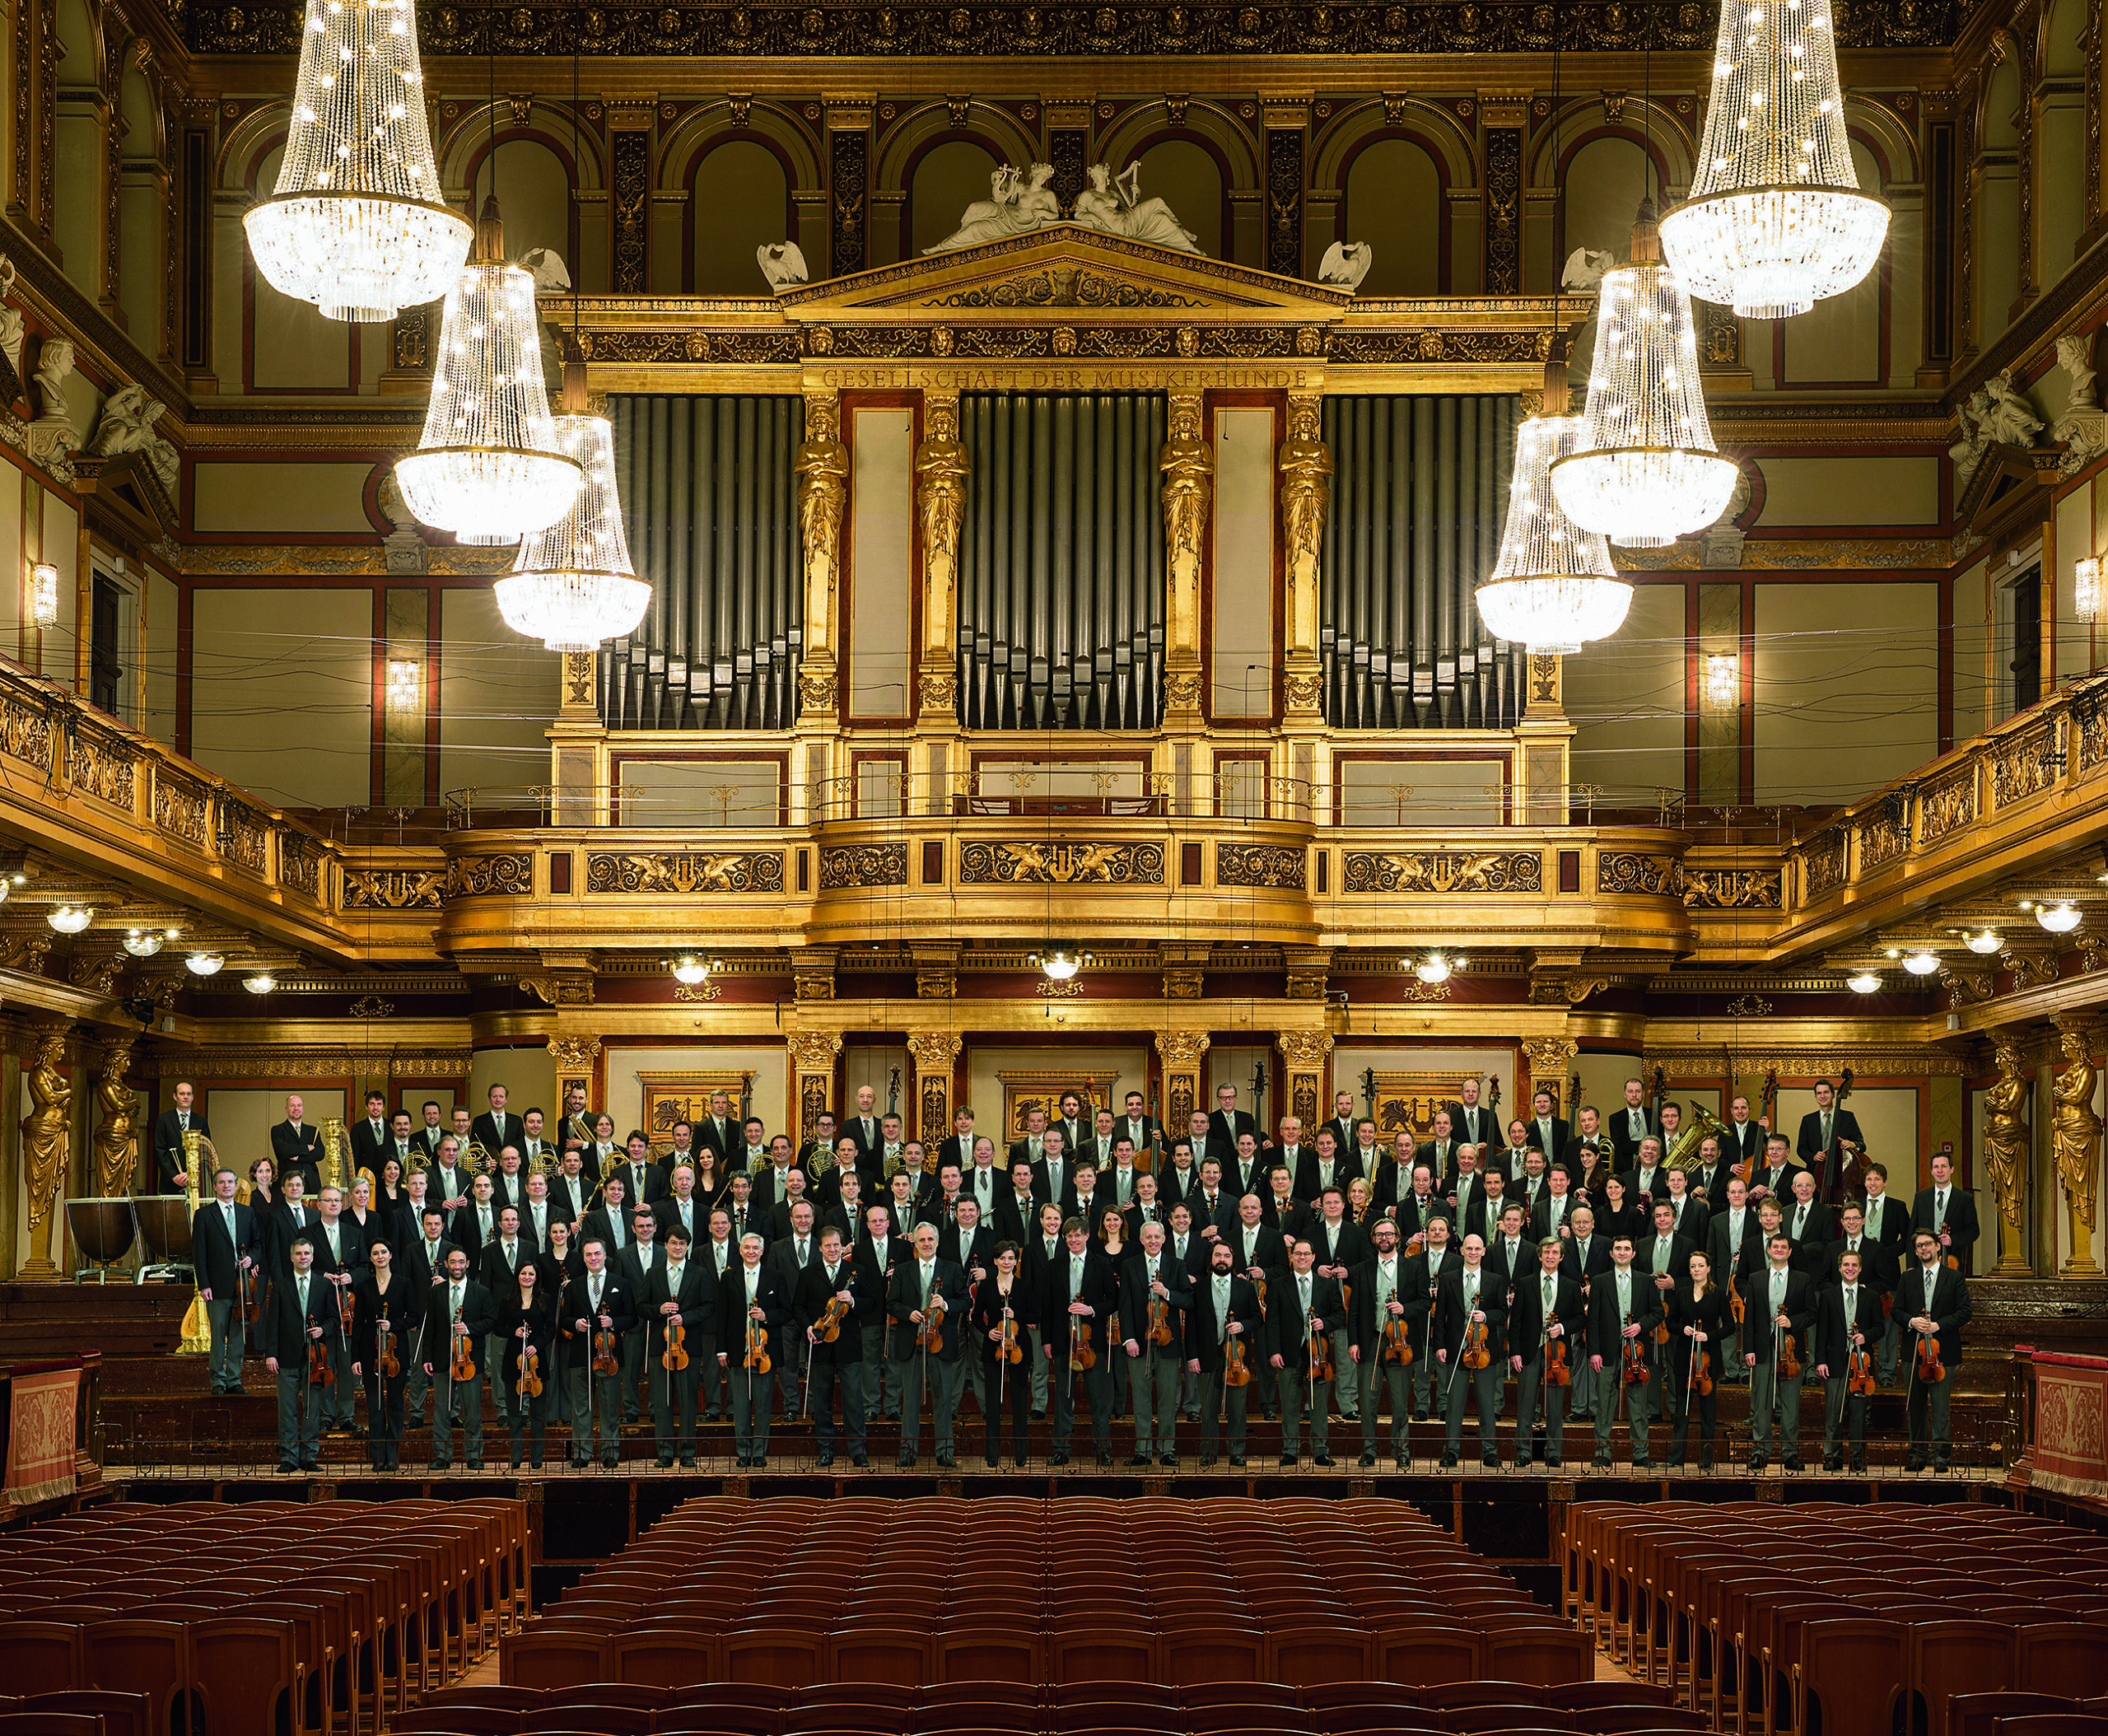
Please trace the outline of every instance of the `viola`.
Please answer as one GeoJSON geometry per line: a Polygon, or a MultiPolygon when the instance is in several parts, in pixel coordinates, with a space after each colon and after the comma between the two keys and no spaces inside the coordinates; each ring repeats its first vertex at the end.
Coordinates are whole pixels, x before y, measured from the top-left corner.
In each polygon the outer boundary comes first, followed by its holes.
{"type": "Polygon", "coordinates": [[[1250,1384],[1253,1377],[1246,1359],[1243,1334],[1229,1332],[1224,1337],[1225,1365],[1223,1379],[1225,1386],[1243,1387],[1250,1384]]]}
{"type": "Polygon", "coordinates": [[[1872,1396],[1877,1388],[1872,1356],[1863,1347],[1853,1350],[1848,1356],[1848,1394],[1857,1396],[1872,1396]]]}
{"type": "Polygon", "coordinates": [[[325,1346],[321,1340],[310,1340],[308,1346],[309,1383],[314,1386],[327,1388],[333,1384],[335,1376],[325,1346]]]}
{"type": "Polygon", "coordinates": [[[1425,1231],[1415,1231],[1412,1236],[1407,1239],[1402,1251],[1405,1257],[1409,1258],[1417,1256],[1424,1251],[1425,1244],[1425,1231]]]}
{"type": "Polygon", "coordinates": [[[618,1374],[620,1370],[619,1356],[616,1346],[616,1334],[612,1328],[595,1329],[592,1334],[592,1350],[591,1369],[594,1374],[603,1375],[618,1374]]]}
{"type": "Polygon", "coordinates": [[[401,1374],[400,1364],[394,1348],[395,1336],[389,1321],[384,1316],[377,1322],[378,1359],[380,1372],[385,1378],[394,1379],[401,1374]]]}
{"type": "Polygon", "coordinates": [[[539,1374],[539,1351],[529,1338],[522,1340],[520,1360],[520,1389],[523,1394],[530,1398],[542,1396],[543,1384],[539,1374]]]}
{"type": "Polygon", "coordinates": [[[1019,1337],[1018,1321],[1006,1305],[1004,1311],[998,1351],[999,1359],[1014,1365],[1023,1361],[1024,1352],[1019,1337]]]}
{"type": "Polygon", "coordinates": [[[1780,1379],[1791,1379],[1798,1377],[1802,1371],[1802,1365],[1798,1354],[1794,1335],[1789,1331],[1781,1334],[1779,1344],[1776,1374],[1780,1379]]]}
{"type": "Polygon", "coordinates": [[[1572,1377],[1564,1338],[1548,1341],[1543,1381],[1546,1386],[1570,1387],[1572,1377]]]}
{"type": "Polygon", "coordinates": [[[1490,1362],[1489,1327],[1483,1320],[1467,1324],[1460,1355],[1462,1366],[1476,1371],[1487,1368],[1490,1362]]]}
{"type": "Polygon", "coordinates": [[[1078,1316],[1074,1328],[1069,1365],[1071,1370],[1087,1370],[1095,1366],[1097,1357],[1091,1340],[1090,1323],[1078,1316]]]}
{"type": "MultiPolygon", "coordinates": [[[[767,1330],[763,1323],[749,1318],[746,1328],[741,1365],[751,1374],[767,1374],[773,1366],[767,1349],[767,1330]]],[[[676,1316],[669,1320],[667,1356],[662,1360],[669,1369],[686,1365],[687,1358],[676,1316]],[[680,1360],[678,1364],[670,1360],[678,1351],[680,1360]]]]}
{"type": "Polygon", "coordinates": [[[1330,1336],[1320,1325],[1313,1324],[1310,1331],[1308,1347],[1311,1379],[1329,1381],[1333,1378],[1334,1370],[1330,1353],[1330,1336]]]}
{"type": "Polygon", "coordinates": [[[1715,1387],[1710,1371],[1710,1357],[1709,1352],[1700,1347],[1696,1355],[1692,1384],[1695,1393],[1701,1398],[1711,1396],[1715,1387]]]}
{"type": "Polygon", "coordinates": [[[1947,1372],[1939,1356],[1939,1342],[1936,1335],[1927,1334],[1919,1337],[1915,1356],[1914,1379],[1928,1384],[1936,1384],[1944,1379],[1947,1372]]]}
{"type": "MultiPolygon", "coordinates": [[[[450,1379],[458,1381],[473,1380],[476,1374],[472,1337],[469,1333],[457,1330],[453,1336],[453,1351],[450,1370],[450,1379]]],[[[457,1328],[462,1325],[462,1309],[456,1308],[453,1322],[457,1328]]]]}
{"type": "Polygon", "coordinates": [[[259,1322],[262,1310],[259,1275],[255,1267],[252,1266],[242,1270],[240,1276],[240,1288],[242,1317],[247,1323],[254,1325],[259,1322]]]}
{"type": "Polygon", "coordinates": [[[688,1366],[689,1359],[685,1348],[685,1328],[679,1314],[665,1315],[665,1335],[660,1360],[662,1367],[669,1371],[678,1371],[688,1366]]]}
{"type": "Polygon", "coordinates": [[[818,1342],[837,1342],[842,1326],[847,1318],[851,1305],[837,1295],[830,1299],[814,1323],[813,1330],[818,1342]]]}
{"type": "Polygon", "coordinates": [[[942,1292],[933,1287],[924,1312],[924,1319],[917,1332],[915,1342],[917,1347],[926,1351],[936,1351],[941,1349],[942,1333],[946,1312],[946,1305],[942,1292]]]}
{"type": "Polygon", "coordinates": [[[1648,1384],[1650,1377],[1646,1364],[1644,1350],[1639,1337],[1624,1338],[1621,1356],[1621,1380],[1625,1385],[1644,1385],[1648,1384]]]}
{"type": "Polygon", "coordinates": [[[1410,1365],[1415,1357],[1405,1317],[1399,1315],[1388,1317],[1383,1330],[1383,1361],[1403,1368],[1410,1365]]]}
{"type": "Polygon", "coordinates": [[[1173,1339],[1168,1301],[1162,1298],[1152,1297],[1150,1307],[1149,1341],[1158,1345],[1169,1345],[1173,1339]]]}
{"type": "Polygon", "coordinates": [[[1266,1312],[1267,1292],[1267,1284],[1263,1274],[1251,1277],[1251,1281],[1263,1317],[1266,1312]]]}

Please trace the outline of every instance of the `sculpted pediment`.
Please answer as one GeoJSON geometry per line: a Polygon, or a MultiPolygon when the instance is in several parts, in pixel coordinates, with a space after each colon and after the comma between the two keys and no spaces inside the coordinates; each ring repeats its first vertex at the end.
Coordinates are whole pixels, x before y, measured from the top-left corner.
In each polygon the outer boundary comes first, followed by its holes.
{"type": "Polygon", "coordinates": [[[783,315],[797,324],[823,323],[851,314],[922,315],[937,318],[960,312],[1087,310],[1182,317],[1246,314],[1271,320],[1331,320],[1353,301],[1350,293],[1064,223],[1023,236],[931,255],[786,291],[777,297],[783,315]]]}

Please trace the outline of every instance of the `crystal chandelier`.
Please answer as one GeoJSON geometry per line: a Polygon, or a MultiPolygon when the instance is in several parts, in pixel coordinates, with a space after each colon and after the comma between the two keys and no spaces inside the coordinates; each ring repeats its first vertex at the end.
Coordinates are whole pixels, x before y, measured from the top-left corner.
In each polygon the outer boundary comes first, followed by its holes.
{"type": "Polygon", "coordinates": [[[1551,461],[1550,474],[1557,503],[1578,525],[1629,547],[1662,547],[1713,523],[1728,506],[1737,477],[1737,467],[1715,449],[1705,404],[1689,296],[1681,282],[1663,264],[1653,201],[1644,199],[1633,231],[1631,264],[1605,273],[1602,282],[1597,338],[1582,428],[1573,450],[1551,461]]]}
{"type": "Polygon", "coordinates": [[[420,449],[397,462],[394,472],[406,502],[420,522],[453,533],[464,544],[498,547],[545,529],[568,511],[584,481],[581,463],[560,450],[543,380],[533,278],[524,268],[505,262],[502,226],[493,195],[486,199],[477,228],[474,251],[447,292],[441,338],[420,449]]]}
{"type": "Polygon", "coordinates": [[[465,255],[473,232],[468,220],[444,205],[427,122],[414,15],[408,0],[311,0],[307,8],[290,128],[273,196],[249,212],[244,223],[257,267],[273,286],[289,296],[315,303],[325,318],[376,323],[441,295],[465,255]]]}
{"type": "Polygon", "coordinates": [[[553,652],[590,652],[604,640],[630,634],[640,623],[651,596],[651,586],[636,576],[627,544],[613,458],[612,425],[608,418],[586,413],[585,366],[573,355],[565,362],[562,411],[554,423],[559,450],[581,464],[585,480],[567,511],[551,526],[525,537],[512,572],[494,587],[499,608],[507,625],[525,636],[541,638],[553,652]]]}
{"type": "Polygon", "coordinates": [[[1688,198],[1660,222],[1660,243],[1669,264],[1695,294],[1749,318],[1778,319],[1797,315],[1861,282],[1878,259],[1891,216],[1883,200],[1860,191],[1846,133],[1828,0],[1722,0],[1711,96],[1696,175],[1688,198]]]}
{"type": "Polygon", "coordinates": [[[1495,568],[1476,589],[1476,604],[1488,629],[1498,637],[1524,643],[1531,653],[1571,654],[1617,630],[1629,611],[1632,587],[1618,576],[1604,536],[1578,527],[1561,509],[1551,490],[1551,462],[1574,449],[1582,418],[1568,414],[1567,373],[1562,352],[1546,366],[1541,410],[1518,427],[1507,516],[1495,568]]]}

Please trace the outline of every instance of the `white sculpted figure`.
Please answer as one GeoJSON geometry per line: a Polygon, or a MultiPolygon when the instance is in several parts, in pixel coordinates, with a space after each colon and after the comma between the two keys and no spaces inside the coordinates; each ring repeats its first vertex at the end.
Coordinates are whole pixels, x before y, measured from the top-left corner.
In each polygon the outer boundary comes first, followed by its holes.
{"type": "Polygon", "coordinates": [[[1321,264],[1318,281],[1322,284],[1355,292],[1373,265],[1373,245],[1364,242],[1334,242],[1327,250],[1321,264]]]}
{"type": "MultiPolygon", "coordinates": [[[[0,352],[19,380],[25,336],[25,321],[21,310],[11,306],[0,305],[0,352]]],[[[7,256],[0,254],[0,304],[13,294],[16,276],[16,268],[7,256]]]]}
{"type": "Polygon", "coordinates": [[[100,419],[87,449],[91,456],[112,457],[134,451],[141,453],[166,488],[174,490],[180,462],[173,446],[155,432],[154,424],[164,413],[165,405],[150,398],[141,385],[128,384],[105,399],[100,419]]]}
{"type": "Polygon", "coordinates": [[[2009,371],[1994,375],[1984,383],[1986,406],[1980,418],[1980,425],[1988,441],[2025,448],[2032,447],[2045,423],[2016,390],[2009,371]]]}
{"type": "Polygon", "coordinates": [[[562,258],[553,250],[545,247],[533,249],[522,257],[520,264],[532,274],[537,294],[566,294],[572,289],[572,282],[562,258]]]}
{"type": "Polygon", "coordinates": [[[1611,252],[1589,250],[1584,246],[1576,248],[1568,258],[1562,273],[1562,288],[1570,292],[1597,287],[1604,275],[1616,265],[1616,259],[1611,252]]]}
{"type": "Polygon", "coordinates": [[[1141,198],[1140,192],[1140,165],[1138,161],[1117,178],[1103,162],[1090,166],[1088,173],[1091,185],[1077,197],[1075,222],[1103,232],[1177,250],[1198,252],[1196,235],[1183,227],[1163,198],[1141,198]]]}
{"type": "Polygon", "coordinates": [[[70,340],[46,337],[40,347],[35,376],[40,413],[29,427],[31,457],[64,457],[79,446],[80,433],[68,401],[65,382],[75,366],[75,349],[70,340]]]}
{"type": "Polygon", "coordinates": [[[781,242],[761,244],[757,249],[757,260],[772,292],[804,284],[809,281],[809,267],[801,250],[795,242],[786,240],[781,242]]]}
{"type": "Polygon", "coordinates": [[[1024,172],[1008,165],[991,173],[991,198],[968,205],[956,231],[924,251],[931,254],[1004,240],[1034,231],[1059,220],[1059,201],[1047,184],[1055,173],[1052,164],[1037,163],[1024,172]]]}
{"type": "Polygon", "coordinates": [[[2069,383],[2068,407],[2075,410],[2097,408],[2095,370],[2089,357],[2092,340],[2091,334],[2066,333],[2054,340],[2058,367],[2066,375],[2069,383]]]}

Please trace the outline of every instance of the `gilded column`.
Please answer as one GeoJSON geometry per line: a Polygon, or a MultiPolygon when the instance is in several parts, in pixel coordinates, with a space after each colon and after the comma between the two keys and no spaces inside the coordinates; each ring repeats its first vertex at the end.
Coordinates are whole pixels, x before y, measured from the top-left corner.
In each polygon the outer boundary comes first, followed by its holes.
{"type": "Polygon", "coordinates": [[[1329,1031],[1294,1030],[1281,1032],[1278,1039],[1285,1062],[1286,1113],[1300,1119],[1308,1139],[1323,1118],[1329,1094],[1327,1084],[1334,1040],[1329,1031]]]}
{"type": "Polygon", "coordinates": [[[2033,1160],[2031,1132],[2027,1118],[2027,1105],[2032,1086],[2022,1072],[2023,1059],[2012,1034],[2002,1032],[1995,1035],[1998,1078],[1986,1091],[1984,1101],[1984,1167],[1991,1184],[1999,1220],[1999,1256],[1992,1276],[2011,1278],[2031,1276],[2026,1227],[2028,1179],[2033,1160]]]}
{"type": "Polygon", "coordinates": [[[1320,711],[1319,637],[1321,622],[1320,554],[1330,502],[1333,460],[1321,436],[1321,396],[1314,393],[1290,393],[1287,400],[1287,434],[1278,455],[1280,517],[1286,584],[1286,636],[1284,646],[1286,709],[1292,718],[1300,713],[1315,721],[1320,711]]]}
{"type": "Polygon", "coordinates": [[[1158,1033],[1155,1043],[1161,1060],[1164,1082],[1163,1114],[1168,1137],[1173,1131],[1185,1127],[1196,1107],[1206,1108],[1205,1094],[1201,1088],[1201,1065],[1211,1039],[1205,1031],[1173,1030],[1158,1033]]]}
{"type": "Polygon", "coordinates": [[[2092,1252],[2096,1215],[2100,1141],[2102,1122],[2091,1105],[2099,1074],[2092,1060],[2085,1028],[2080,1019],[2067,1015],[2056,1020],[2065,1066],[2056,1074],[2051,1090],[2054,1109],[2053,1145],[2056,1175],[2069,1219],[2070,1245],[2059,1276],[2065,1279],[2100,1277],[2102,1271],[2092,1252]]]}
{"type": "Polygon", "coordinates": [[[138,1140],[135,1122],[137,1098],[126,1077],[131,1065],[136,1038],[129,1034],[114,1038],[103,1050],[95,1094],[101,1118],[94,1134],[95,1173],[93,1180],[96,1194],[104,1198],[127,1197],[134,1191],[138,1140]]]}
{"type": "Polygon", "coordinates": [[[54,1223],[68,1168],[72,1090],[66,1062],[67,1023],[50,1020],[36,1025],[36,1054],[26,1078],[32,1107],[21,1124],[22,1164],[26,1183],[29,1256],[19,1275],[24,1281],[56,1281],[61,1275],[52,1257],[54,1223]]]}
{"type": "Polygon", "coordinates": [[[923,633],[918,656],[916,689],[920,712],[940,727],[956,721],[957,577],[970,456],[959,437],[959,398],[954,390],[930,389],[924,392],[923,439],[915,453],[916,498],[923,562],[923,633]]]}
{"type": "MultiPolygon", "coordinates": [[[[585,1091],[589,1104],[594,1100],[593,1080],[603,1047],[599,1038],[552,1034],[547,1039],[547,1048],[553,1058],[556,1076],[556,1095],[559,1102],[566,1102],[573,1086],[585,1091]]],[[[563,1129],[558,1129],[557,1138],[562,1139],[563,1129]]]]}
{"type": "Polygon", "coordinates": [[[800,743],[792,769],[790,819],[795,825],[811,823],[849,810],[845,791],[837,791],[830,746],[839,733],[838,608],[843,526],[849,470],[848,455],[840,436],[840,399],[832,390],[809,390],[805,394],[804,438],[794,459],[799,528],[805,582],[803,604],[804,646],[798,682],[800,743]]]}
{"type": "Polygon", "coordinates": [[[907,1043],[915,1068],[912,1096],[916,1108],[909,1122],[915,1130],[913,1135],[931,1149],[950,1133],[953,1113],[951,1104],[955,1066],[963,1049],[963,1038],[950,1031],[910,1032],[907,1043]]]}
{"type": "Polygon", "coordinates": [[[794,1034],[789,1038],[799,1129],[795,1142],[800,1148],[816,1133],[818,1116],[832,1107],[836,1062],[843,1044],[839,1032],[806,1031],[794,1034]]]}
{"type": "Polygon", "coordinates": [[[1185,713],[1196,723],[1201,707],[1202,679],[1200,633],[1201,614],[1201,576],[1206,540],[1211,518],[1215,459],[1203,436],[1202,399],[1199,391],[1173,391],[1169,397],[1168,438],[1159,455],[1168,583],[1165,688],[1168,713],[1185,713]]]}
{"type": "Polygon", "coordinates": [[[1561,1036],[1527,1039],[1522,1047],[1528,1068],[1527,1075],[1517,1081],[1513,1114],[1524,1115],[1537,1090],[1548,1090],[1553,1095],[1555,1113],[1567,1116],[1573,1107],[1565,1104],[1566,1085],[1579,1047],[1576,1040],[1561,1036]]]}

